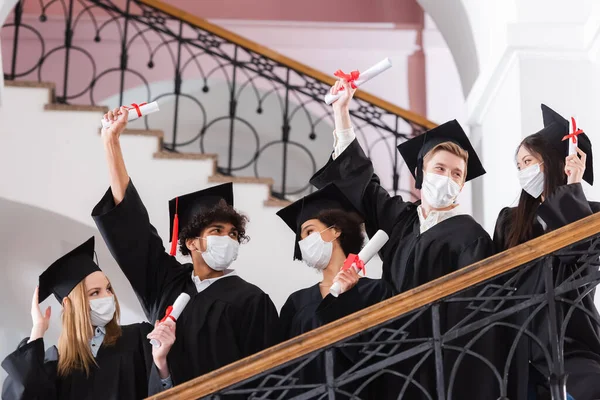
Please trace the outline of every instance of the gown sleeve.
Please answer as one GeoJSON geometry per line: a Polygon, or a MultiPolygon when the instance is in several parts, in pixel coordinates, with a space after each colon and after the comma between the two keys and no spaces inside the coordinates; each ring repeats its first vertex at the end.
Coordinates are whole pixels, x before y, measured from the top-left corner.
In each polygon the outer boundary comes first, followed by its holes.
{"type": "Polygon", "coordinates": [[[348,291],[341,294],[336,298],[330,294],[325,297],[317,309],[317,316],[322,323],[326,324],[354,313],[373,305],[393,296],[393,292],[391,288],[385,281],[378,279],[369,280],[364,285],[356,285],[348,291]]]}
{"type": "Polygon", "coordinates": [[[157,320],[159,303],[166,287],[174,275],[181,271],[183,267],[175,258],[166,253],[161,239],[156,230],[150,223],[148,213],[132,181],[130,179],[123,201],[116,206],[114,202],[112,192],[110,188],[93,210],[92,216],[112,255],[127,278],[139,299],[147,318],[151,321],[157,320]]]}
{"type": "Polygon", "coordinates": [[[494,254],[494,243],[487,233],[484,234],[463,248],[457,261],[456,268],[459,269],[468,266],[491,256],[494,254]]]}
{"type": "Polygon", "coordinates": [[[290,339],[292,336],[291,331],[291,327],[293,319],[297,312],[292,296],[290,296],[284,305],[281,310],[279,319],[280,321],[280,330],[281,334],[280,339],[283,341],[290,339]]]}
{"type": "Polygon", "coordinates": [[[163,391],[161,380],[157,368],[154,363],[152,353],[152,346],[146,336],[154,329],[153,325],[146,322],[138,324],[140,347],[140,351],[143,355],[143,358],[145,370],[148,381],[148,395],[153,395],[163,391]]]}
{"type": "Polygon", "coordinates": [[[2,392],[2,400],[28,399],[45,400],[58,400],[56,387],[57,353],[54,348],[48,350],[48,358],[45,358],[44,349],[44,343],[42,338],[27,343],[29,338],[25,338],[19,345],[17,350],[7,356],[1,364],[4,369],[8,374],[3,385],[2,392]]]}
{"type": "Polygon", "coordinates": [[[594,213],[584,194],[582,185],[578,183],[574,184],[563,185],[557,188],[538,208],[538,214],[543,221],[547,224],[547,231],[554,230],[591,215],[594,213]]]}
{"type": "Polygon", "coordinates": [[[281,341],[281,330],[279,318],[276,308],[268,295],[263,293],[251,300],[251,303],[244,310],[244,314],[242,321],[243,332],[241,332],[241,341],[242,357],[248,356],[263,350],[277,344],[281,341]]]}
{"type": "Polygon", "coordinates": [[[365,154],[356,138],[334,161],[331,157],[326,165],[311,178],[310,183],[319,189],[333,182],[348,198],[365,219],[367,234],[371,236],[381,229],[390,235],[393,227],[398,220],[399,216],[403,214],[411,203],[406,202],[399,196],[391,197],[381,185],[378,177],[374,172],[372,162],[365,154]]]}
{"type": "Polygon", "coordinates": [[[506,207],[501,210],[498,216],[495,226],[493,237],[494,249],[496,253],[502,252],[508,249],[508,240],[507,236],[509,227],[509,220],[510,208],[506,207]]]}
{"type": "MultiPolygon", "coordinates": [[[[374,280],[368,280],[360,285],[358,284],[348,291],[341,294],[336,298],[329,293],[320,304],[316,311],[316,316],[320,323],[324,325],[352,314],[382,301],[393,296],[393,292],[391,288],[385,281],[380,279],[374,280]]],[[[351,362],[358,362],[361,356],[359,347],[350,346],[339,348],[342,355],[351,362]]],[[[359,342],[368,342],[373,336],[373,332],[361,333],[355,340],[359,342]]]]}

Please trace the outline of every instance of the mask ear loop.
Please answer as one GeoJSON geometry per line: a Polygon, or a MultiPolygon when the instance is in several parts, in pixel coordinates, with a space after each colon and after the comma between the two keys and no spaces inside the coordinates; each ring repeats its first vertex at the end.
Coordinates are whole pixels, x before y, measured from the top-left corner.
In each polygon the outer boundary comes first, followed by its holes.
{"type": "MultiPolygon", "coordinates": [[[[199,249],[194,249],[194,251],[200,254],[201,254],[204,252],[202,251],[198,248],[199,249]]],[[[199,236],[197,237],[196,238],[196,239],[203,240],[208,240],[204,237],[199,236]]]]}
{"type": "MultiPolygon", "coordinates": [[[[319,232],[318,232],[320,236],[321,234],[321,233],[333,228],[335,228],[335,225],[332,225],[327,228],[319,232]]],[[[337,238],[338,240],[339,236],[335,237],[334,238],[334,239],[328,242],[323,239],[321,235],[321,239],[326,243],[333,243],[337,238]]],[[[340,234],[341,236],[341,233],[340,234]]]]}

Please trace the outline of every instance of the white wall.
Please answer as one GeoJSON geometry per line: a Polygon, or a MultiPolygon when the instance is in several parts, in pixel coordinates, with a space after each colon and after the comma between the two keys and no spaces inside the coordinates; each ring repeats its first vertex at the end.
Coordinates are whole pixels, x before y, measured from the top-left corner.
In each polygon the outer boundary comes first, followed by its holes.
{"type": "MultiPolygon", "coordinates": [[[[484,188],[479,202],[483,205],[484,225],[487,230],[492,230],[498,213],[501,208],[512,204],[517,198],[519,189],[514,162],[515,151],[522,138],[539,130],[543,126],[539,103],[546,103],[566,117],[573,115],[578,118],[578,123],[598,146],[600,135],[597,128],[600,121],[597,111],[599,82],[598,78],[599,64],[600,2],[582,0],[569,3],[568,7],[560,0],[533,0],[525,2],[506,2],[503,11],[498,9],[498,2],[472,4],[468,8],[469,15],[482,15],[481,20],[495,10],[499,16],[498,21],[489,24],[487,34],[491,46],[488,53],[482,52],[480,62],[485,66],[467,100],[467,116],[472,129],[480,132],[485,164],[488,168],[488,173],[483,180],[484,188]]],[[[584,185],[590,199],[600,200],[600,190],[598,184],[594,188],[584,185]]],[[[600,157],[596,157],[595,166],[599,169],[600,157]]],[[[473,30],[476,37],[479,28],[475,26],[473,30]]]]}

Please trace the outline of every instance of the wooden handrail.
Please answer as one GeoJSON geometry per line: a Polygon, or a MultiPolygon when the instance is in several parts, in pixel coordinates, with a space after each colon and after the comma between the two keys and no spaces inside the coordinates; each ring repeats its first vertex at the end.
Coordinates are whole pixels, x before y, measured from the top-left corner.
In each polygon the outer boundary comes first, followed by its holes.
{"type": "Polygon", "coordinates": [[[471,265],[375,305],[289,340],[283,343],[194,379],[152,397],[154,399],[196,399],[218,391],[287,362],[338,342],[344,339],[438,300],[506,272],[591,236],[600,232],[600,213],[598,213],[508,250],[471,265]]]}
{"type": "MultiPolygon", "coordinates": [[[[334,84],[336,79],[330,76],[272,50],[223,28],[211,23],[204,19],[184,11],[159,0],[139,0],[139,2],[161,11],[176,18],[209,32],[230,42],[237,44],[265,57],[273,60],[294,70],[330,85],[334,84]]],[[[438,125],[433,122],[420,115],[397,106],[389,102],[361,90],[356,93],[355,96],[402,118],[429,129],[436,127],[438,125]]]]}

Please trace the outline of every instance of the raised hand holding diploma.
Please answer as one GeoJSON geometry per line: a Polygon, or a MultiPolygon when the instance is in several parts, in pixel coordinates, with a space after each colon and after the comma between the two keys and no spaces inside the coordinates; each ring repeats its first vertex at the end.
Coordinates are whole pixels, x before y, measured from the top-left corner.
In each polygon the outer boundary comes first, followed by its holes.
{"type": "MultiPolygon", "coordinates": [[[[352,88],[355,89],[393,66],[389,58],[385,58],[385,59],[376,64],[365,71],[361,73],[357,69],[348,74],[346,74],[340,70],[336,71],[334,75],[339,78],[345,80],[350,83],[352,88]]],[[[325,103],[329,105],[333,103],[343,95],[339,92],[334,95],[331,90],[324,98],[325,103]]]]}
{"type": "Polygon", "coordinates": [[[361,269],[364,274],[365,266],[382,247],[386,244],[390,237],[382,230],[378,230],[368,243],[363,248],[358,255],[350,254],[347,258],[341,270],[334,279],[334,283],[330,289],[330,294],[336,297],[356,284],[356,282],[350,286],[355,276],[344,272],[351,269],[356,273],[356,278],[358,278],[358,273],[361,269]]]}
{"type": "MultiPolygon", "coordinates": [[[[132,112],[128,112],[127,121],[132,121],[152,113],[159,111],[159,107],[157,101],[149,103],[143,103],[139,105],[133,102],[130,106],[122,106],[114,110],[122,109],[124,108],[132,112]]],[[[101,121],[103,128],[109,128],[113,121],[109,119],[103,118],[101,121]]]]}
{"type": "Polygon", "coordinates": [[[111,110],[103,116],[103,121],[107,122],[106,127],[104,123],[101,132],[102,138],[106,140],[109,139],[118,139],[120,135],[125,129],[127,125],[128,121],[128,116],[129,112],[126,106],[122,106],[122,107],[111,110]]]}
{"type": "Polygon", "coordinates": [[[51,315],[51,308],[49,305],[43,314],[39,305],[39,287],[36,287],[33,295],[31,307],[31,314],[33,325],[30,336],[29,342],[36,340],[43,337],[45,333],[48,329],[51,315]]]}
{"type": "Polygon", "coordinates": [[[576,153],[570,155],[566,157],[565,163],[565,167],[564,171],[567,176],[567,184],[578,183],[582,182],[586,167],[586,153],[577,147],[575,147],[576,153]]]}

